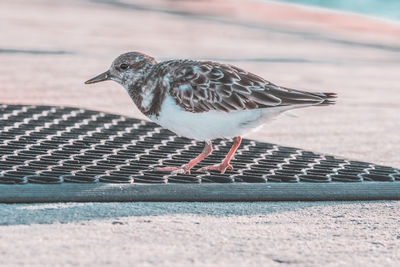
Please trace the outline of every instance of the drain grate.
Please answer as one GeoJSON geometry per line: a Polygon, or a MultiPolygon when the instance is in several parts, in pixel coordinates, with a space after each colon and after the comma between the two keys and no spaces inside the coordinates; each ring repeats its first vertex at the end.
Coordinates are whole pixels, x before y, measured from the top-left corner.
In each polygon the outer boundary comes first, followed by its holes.
{"type": "Polygon", "coordinates": [[[235,169],[224,174],[213,172],[195,172],[202,166],[219,163],[228,151],[232,143],[225,140],[217,140],[213,142],[214,152],[193,170],[191,175],[161,173],[152,171],[155,167],[169,165],[177,166],[185,163],[202,151],[204,143],[179,137],[153,123],[126,117],[76,108],[44,106],[0,105],[0,202],[64,201],[155,200],[253,200],[308,199],[314,194],[314,199],[353,199],[361,191],[364,199],[400,198],[400,169],[363,162],[349,160],[295,148],[248,140],[244,140],[231,163],[235,169]],[[129,194],[123,190],[130,188],[129,194]]]}
{"type": "MultiPolygon", "coordinates": [[[[151,171],[154,167],[168,165],[182,165],[202,151],[204,143],[176,136],[172,133],[152,123],[131,118],[75,108],[42,106],[0,105],[0,184],[28,184],[93,183],[236,183],[244,182],[251,183],[293,183],[366,182],[370,181],[389,182],[400,181],[400,169],[363,162],[353,161],[294,148],[248,140],[244,140],[231,163],[236,168],[224,174],[213,172],[200,173],[194,170],[191,175],[173,175],[151,171]]],[[[213,154],[198,165],[199,167],[220,162],[230,148],[231,143],[224,140],[215,140],[213,154]]]]}

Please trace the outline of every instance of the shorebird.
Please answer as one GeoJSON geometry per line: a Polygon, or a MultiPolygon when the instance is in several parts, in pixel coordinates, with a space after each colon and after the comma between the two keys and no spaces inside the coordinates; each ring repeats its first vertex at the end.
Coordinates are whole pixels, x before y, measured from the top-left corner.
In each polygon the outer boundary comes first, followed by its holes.
{"type": "Polygon", "coordinates": [[[154,58],[139,52],[128,52],[116,58],[107,71],[85,82],[89,84],[110,80],[116,81],[124,87],[140,111],[155,123],[181,136],[206,142],[202,153],[186,164],[178,167],[160,167],[155,170],[175,173],[190,174],[190,170],[197,164],[212,153],[212,140],[218,138],[233,138],[233,144],[229,152],[220,164],[200,168],[198,171],[214,170],[223,173],[228,169],[233,169],[230,161],[241,143],[241,136],[257,128],[273,117],[288,110],[310,106],[334,104],[335,93],[329,93],[309,92],[291,89],[276,85],[254,74],[232,65],[225,64],[209,61],[183,60],[170,60],[158,63],[154,58]]]}

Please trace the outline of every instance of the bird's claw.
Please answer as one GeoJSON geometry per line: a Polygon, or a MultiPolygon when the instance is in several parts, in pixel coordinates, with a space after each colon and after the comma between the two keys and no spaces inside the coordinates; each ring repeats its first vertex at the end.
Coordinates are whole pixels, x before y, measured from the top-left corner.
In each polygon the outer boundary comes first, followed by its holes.
{"type": "Polygon", "coordinates": [[[233,166],[231,164],[222,162],[223,163],[207,166],[203,167],[197,170],[200,172],[202,172],[210,170],[218,171],[222,174],[224,174],[225,173],[227,168],[230,168],[228,169],[233,170],[233,166]]]}
{"type": "Polygon", "coordinates": [[[180,168],[179,168],[171,172],[171,174],[191,174],[190,169],[189,169],[182,167],[180,168]]]}
{"type": "Polygon", "coordinates": [[[172,174],[190,174],[190,170],[187,165],[188,164],[186,164],[179,167],[173,167],[169,166],[165,167],[160,167],[154,168],[154,171],[159,172],[170,172],[172,174]]]}

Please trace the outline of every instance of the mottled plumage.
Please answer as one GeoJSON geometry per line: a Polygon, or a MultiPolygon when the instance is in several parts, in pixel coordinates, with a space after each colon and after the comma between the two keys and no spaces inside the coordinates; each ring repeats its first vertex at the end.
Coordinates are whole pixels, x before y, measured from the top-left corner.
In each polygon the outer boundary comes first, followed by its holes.
{"type": "Polygon", "coordinates": [[[169,87],[168,92],[182,108],[189,112],[207,112],[211,110],[216,110],[227,112],[241,110],[247,110],[286,106],[316,104],[322,103],[330,95],[322,94],[318,95],[284,88],[275,85],[254,74],[245,71],[234,66],[205,61],[178,60],[159,64],[164,65],[165,63],[169,71],[166,76],[169,81],[169,87]]]}
{"type": "MultiPolygon", "coordinates": [[[[215,138],[229,138],[237,136],[235,140],[240,144],[239,136],[261,125],[268,119],[290,109],[308,106],[334,104],[335,93],[314,93],[280,87],[252,73],[243,70],[235,66],[208,61],[178,60],[172,60],[159,63],[153,58],[138,52],[131,52],[122,55],[115,59],[108,71],[86,82],[91,83],[112,79],[123,85],[141,112],[160,125],[182,136],[206,141],[206,147],[210,146],[207,152],[203,152],[194,162],[171,170],[186,173],[200,160],[212,151],[211,140],[215,138]]],[[[206,169],[216,169],[224,172],[229,165],[230,158],[226,158],[221,165],[211,167],[206,169]]]]}

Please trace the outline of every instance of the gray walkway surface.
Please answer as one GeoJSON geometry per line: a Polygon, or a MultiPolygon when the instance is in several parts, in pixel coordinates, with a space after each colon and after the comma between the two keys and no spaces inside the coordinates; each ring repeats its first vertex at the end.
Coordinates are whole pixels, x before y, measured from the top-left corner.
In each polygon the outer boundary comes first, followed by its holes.
{"type": "MultiPolygon", "coordinates": [[[[116,55],[131,50],[146,52],[161,60],[176,58],[212,59],[240,66],[283,86],[318,91],[333,91],[339,93],[339,103],[334,107],[313,108],[296,111],[297,118],[283,116],[248,137],[263,141],[298,147],[400,168],[400,104],[400,28],[398,24],[379,21],[360,16],[345,15],[258,1],[167,1],[81,0],[67,1],[35,0],[2,0],[0,4],[0,103],[38,104],[75,106],[140,117],[122,87],[111,82],[92,86],[83,85],[84,81],[105,70],[116,55]]],[[[187,266],[284,266],[288,265],[311,266],[398,266],[400,262],[400,222],[399,201],[378,202],[298,202],[236,203],[86,203],[19,205],[0,205],[0,266],[187,266]]]]}
{"type": "Polygon", "coordinates": [[[17,205],[0,205],[0,209],[5,216],[0,216],[0,266],[24,265],[29,266],[97,266],[101,265],[120,266],[283,266],[287,265],[312,266],[398,266],[400,258],[399,202],[381,202],[298,202],[228,203],[88,203],[17,205]]]}

